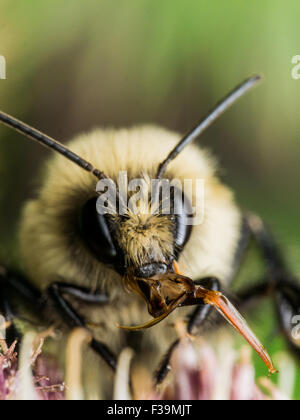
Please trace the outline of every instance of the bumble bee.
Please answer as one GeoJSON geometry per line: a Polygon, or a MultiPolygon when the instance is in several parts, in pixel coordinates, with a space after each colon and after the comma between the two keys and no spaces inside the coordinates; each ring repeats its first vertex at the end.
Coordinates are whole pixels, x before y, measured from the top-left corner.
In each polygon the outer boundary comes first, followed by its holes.
{"type": "MultiPolygon", "coordinates": [[[[251,236],[255,239],[266,265],[266,281],[239,294],[240,301],[259,295],[270,293],[275,297],[280,323],[291,347],[299,355],[299,344],[292,338],[290,320],[292,315],[299,313],[300,301],[299,287],[287,268],[278,248],[263,222],[256,216],[243,213],[235,202],[232,191],[218,179],[216,161],[208,151],[190,144],[194,140],[234,102],[257,83],[260,77],[254,76],[244,82],[231,92],[182,139],[178,134],[155,126],[141,126],[128,129],[98,129],[74,138],[67,147],[10,116],[0,111],[0,121],[45,146],[58,152],[48,163],[43,181],[36,197],[26,203],[22,212],[19,235],[19,249],[23,273],[18,273],[2,266],[0,274],[0,308],[4,316],[14,321],[16,317],[12,295],[22,297],[43,316],[44,321],[55,322],[64,331],[76,326],[87,328],[92,332],[91,350],[85,353],[84,381],[86,395],[110,398],[117,355],[125,346],[130,345],[136,351],[136,363],[141,363],[154,370],[156,383],[161,382],[169,371],[169,359],[178,341],[171,325],[178,318],[185,318],[188,332],[195,335],[202,333],[212,316],[210,293],[228,289],[233,280],[251,236]],[[136,211],[125,203],[122,211],[107,211],[112,203],[108,202],[105,212],[99,211],[98,201],[102,194],[95,185],[102,180],[114,183],[118,210],[123,200],[119,176],[125,170],[127,176],[125,190],[133,179],[142,180],[136,211]],[[193,187],[189,190],[171,188],[168,195],[170,212],[163,212],[162,180],[171,182],[175,179],[184,186],[184,180],[192,180],[193,187]],[[203,214],[200,223],[186,223],[193,217],[197,207],[193,207],[198,193],[203,194],[203,185],[196,180],[204,181],[204,198],[201,210],[203,214]],[[157,180],[158,200],[157,211],[153,212],[149,202],[149,195],[154,189],[152,180],[157,180]],[[135,331],[141,322],[146,331],[135,331]],[[118,329],[116,324],[134,327],[118,329]],[[169,314],[169,321],[159,322],[169,314]],[[188,307],[193,304],[198,305],[192,310],[188,307]],[[149,314],[155,318],[148,323],[149,314]]],[[[240,326],[238,317],[233,323],[240,326]]]]}

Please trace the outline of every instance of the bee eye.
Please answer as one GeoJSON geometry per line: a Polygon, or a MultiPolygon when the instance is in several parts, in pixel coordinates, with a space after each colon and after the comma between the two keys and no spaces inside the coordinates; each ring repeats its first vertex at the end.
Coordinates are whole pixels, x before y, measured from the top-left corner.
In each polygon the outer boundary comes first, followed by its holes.
{"type": "Polygon", "coordinates": [[[174,236],[177,252],[180,252],[188,241],[190,237],[192,229],[192,225],[188,223],[189,220],[193,213],[192,208],[188,199],[184,195],[180,198],[176,197],[176,205],[175,207],[176,211],[174,215],[175,219],[175,234],[174,236]]]}
{"type": "Polygon", "coordinates": [[[97,212],[96,205],[97,197],[91,199],[85,204],[80,213],[79,225],[81,234],[92,252],[96,255],[98,259],[105,263],[110,263],[115,261],[117,257],[117,253],[105,215],[102,215],[97,212]]]}

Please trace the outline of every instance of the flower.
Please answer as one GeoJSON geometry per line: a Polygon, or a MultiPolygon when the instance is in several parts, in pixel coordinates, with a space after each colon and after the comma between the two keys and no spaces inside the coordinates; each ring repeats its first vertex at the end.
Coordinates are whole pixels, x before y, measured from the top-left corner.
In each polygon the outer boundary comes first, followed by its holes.
{"type": "MultiPolygon", "coordinates": [[[[276,363],[280,368],[277,386],[267,376],[255,381],[255,369],[251,359],[251,347],[245,346],[236,349],[231,335],[221,331],[207,340],[203,338],[195,338],[188,336],[182,326],[176,326],[181,341],[173,353],[170,361],[171,371],[161,385],[153,387],[152,377],[145,367],[139,367],[132,372],[130,366],[134,356],[134,351],[126,347],[119,356],[114,389],[114,399],[165,400],[286,400],[292,398],[296,370],[291,358],[286,354],[281,354],[276,357],[276,363]]],[[[66,374],[68,386],[66,393],[62,374],[55,359],[51,356],[42,353],[42,348],[45,338],[49,336],[49,331],[39,334],[31,332],[26,334],[23,338],[19,356],[16,351],[16,341],[8,348],[5,340],[1,339],[0,343],[2,350],[0,354],[0,400],[46,400],[79,399],[84,398],[84,391],[81,381],[81,363],[83,344],[89,340],[86,330],[76,329],[70,335],[69,344],[66,354],[67,361],[66,374]]]]}
{"type": "Polygon", "coordinates": [[[26,334],[23,338],[19,358],[16,350],[17,340],[8,348],[5,340],[1,340],[2,354],[0,351],[0,400],[59,400],[64,399],[64,385],[56,361],[49,356],[41,356],[41,350],[45,338],[45,334],[37,335],[31,332],[26,334]]]}
{"type": "Polygon", "coordinates": [[[279,385],[275,385],[270,379],[266,377],[255,380],[255,369],[251,359],[251,349],[245,345],[235,350],[231,336],[223,332],[208,342],[202,338],[192,340],[186,336],[181,338],[180,344],[174,351],[170,362],[171,372],[162,385],[148,393],[136,387],[134,398],[139,399],[186,400],[287,400],[292,398],[295,368],[292,360],[285,354],[277,358],[279,366],[282,366],[282,371],[279,375],[278,384],[284,384],[284,390],[279,385]]]}

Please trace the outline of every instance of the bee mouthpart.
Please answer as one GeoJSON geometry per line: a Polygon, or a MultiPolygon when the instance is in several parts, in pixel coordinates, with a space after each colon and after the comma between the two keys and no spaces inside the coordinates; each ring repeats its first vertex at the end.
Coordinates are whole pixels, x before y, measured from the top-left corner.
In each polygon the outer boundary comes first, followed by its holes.
{"type": "MultiPolygon", "coordinates": [[[[191,279],[174,273],[167,273],[165,274],[158,274],[152,278],[144,279],[141,278],[137,279],[137,284],[140,290],[142,296],[147,303],[149,314],[156,318],[170,311],[183,295],[187,297],[194,291],[195,287],[191,279]]],[[[181,299],[180,302],[182,304],[181,299]]]]}
{"type": "Polygon", "coordinates": [[[231,303],[222,293],[206,289],[200,286],[196,286],[193,281],[189,278],[177,273],[168,273],[157,275],[154,277],[145,279],[141,278],[135,278],[132,289],[142,296],[147,303],[149,313],[155,318],[139,326],[126,327],[118,325],[118,327],[126,330],[133,331],[149,328],[159,323],[178,307],[183,306],[191,306],[201,303],[210,304],[234,327],[237,332],[241,334],[257,353],[269,369],[269,373],[273,373],[277,372],[270,357],[265,349],[236,308],[231,303]]]}
{"type": "Polygon", "coordinates": [[[178,307],[183,306],[186,300],[194,295],[195,285],[191,279],[182,275],[171,272],[163,274],[158,274],[151,278],[131,278],[130,282],[127,281],[129,288],[137,293],[146,301],[149,313],[154,319],[142,325],[134,327],[118,327],[129,330],[138,330],[152,327],[164,319],[178,307]]]}
{"type": "Polygon", "coordinates": [[[170,313],[174,311],[177,307],[181,306],[182,304],[185,300],[187,296],[183,294],[175,301],[170,305],[169,306],[167,310],[160,315],[149,321],[143,324],[136,326],[121,326],[118,324],[116,324],[118,328],[124,329],[130,331],[136,331],[140,330],[147,329],[157,324],[167,317],[170,313]]]}

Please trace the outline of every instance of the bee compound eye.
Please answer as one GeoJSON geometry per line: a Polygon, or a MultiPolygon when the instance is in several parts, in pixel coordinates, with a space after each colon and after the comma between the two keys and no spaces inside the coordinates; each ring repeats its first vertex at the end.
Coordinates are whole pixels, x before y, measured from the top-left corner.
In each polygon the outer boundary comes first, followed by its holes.
{"type": "Polygon", "coordinates": [[[183,193],[180,195],[176,194],[175,199],[174,209],[175,227],[175,236],[174,234],[175,244],[177,249],[182,250],[185,245],[188,241],[190,237],[192,229],[192,225],[189,220],[193,217],[193,210],[189,200],[183,193]]]}
{"type": "Polygon", "coordinates": [[[101,261],[110,263],[115,261],[118,257],[118,253],[113,240],[106,215],[98,214],[96,206],[97,198],[96,197],[87,201],[81,210],[79,218],[79,227],[81,235],[90,249],[101,261]]]}

